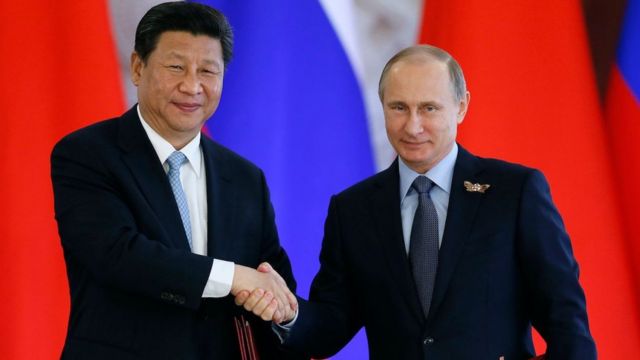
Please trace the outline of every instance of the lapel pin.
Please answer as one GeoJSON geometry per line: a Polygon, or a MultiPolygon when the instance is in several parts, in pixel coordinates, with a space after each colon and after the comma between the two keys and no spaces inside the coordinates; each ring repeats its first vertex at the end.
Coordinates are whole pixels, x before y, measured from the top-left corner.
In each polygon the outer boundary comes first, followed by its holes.
{"type": "Polygon", "coordinates": [[[491,186],[490,184],[486,184],[472,183],[468,181],[464,181],[464,186],[467,192],[474,192],[485,193],[486,190],[491,186]]]}

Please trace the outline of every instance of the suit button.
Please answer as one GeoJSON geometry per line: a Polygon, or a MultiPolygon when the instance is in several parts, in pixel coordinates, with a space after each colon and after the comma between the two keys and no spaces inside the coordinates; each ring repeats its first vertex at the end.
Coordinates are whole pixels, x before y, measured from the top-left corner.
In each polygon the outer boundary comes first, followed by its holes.
{"type": "Polygon", "coordinates": [[[432,337],[428,337],[424,339],[423,343],[426,345],[430,345],[434,343],[435,341],[432,337]]]}

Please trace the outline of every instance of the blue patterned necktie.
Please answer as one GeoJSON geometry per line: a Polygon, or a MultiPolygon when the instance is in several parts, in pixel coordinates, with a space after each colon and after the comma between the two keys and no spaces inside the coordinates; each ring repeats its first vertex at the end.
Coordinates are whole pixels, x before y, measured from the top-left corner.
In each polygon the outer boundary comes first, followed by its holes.
{"type": "Polygon", "coordinates": [[[425,317],[426,318],[429,313],[435,281],[438,261],[439,242],[438,233],[438,219],[435,207],[429,193],[434,184],[429,179],[424,176],[419,176],[414,181],[412,186],[418,193],[419,199],[413,222],[410,238],[409,258],[419,298],[425,317]]]}
{"type": "Polygon", "coordinates": [[[167,162],[169,166],[169,170],[167,175],[176,201],[187,238],[189,243],[190,249],[192,245],[192,237],[188,203],[180,179],[180,167],[188,160],[182,152],[175,151],[168,157],[167,162]]]}

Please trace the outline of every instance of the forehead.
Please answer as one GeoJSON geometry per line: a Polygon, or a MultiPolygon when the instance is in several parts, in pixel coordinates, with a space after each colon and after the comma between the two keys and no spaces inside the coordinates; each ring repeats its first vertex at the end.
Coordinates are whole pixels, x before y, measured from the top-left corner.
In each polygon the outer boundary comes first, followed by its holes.
{"type": "Polygon", "coordinates": [[[222,61],[222,47],[219,39],[211,37],[207,35],[194,35],[188,32],[180,31],[167,31],[162,33],[159,37],[155,48],[151,55],[168,56],[197,56],[214,61],[222,61]]]}
{"type": "Polygon", "coordinates": [[[391,66],[388,72],[384,89],[385,97],[390,96],[408,96],[417,97],[422,96],[453,95],[451,82],[447,65],[439,60],[423,56],[418,57],[411,57],[400,60],[391,66]]]}

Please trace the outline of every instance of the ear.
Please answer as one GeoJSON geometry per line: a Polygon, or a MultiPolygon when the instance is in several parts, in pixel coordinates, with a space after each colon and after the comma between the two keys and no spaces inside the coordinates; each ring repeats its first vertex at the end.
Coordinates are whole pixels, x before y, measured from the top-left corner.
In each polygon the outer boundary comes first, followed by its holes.
{"type": "Polygon", "coordinates": [[[144,67],[144,64],[141,57],[134,51],[131,55],[130,71],[131,75],[131,80],[134,85],[137,86],[140,80],[142,74],[141,74],[144,67]]]}
{"type": "Polygon", "coordinates": [[[460,100],[459,106],[459,110],[457,116],[457,122],[458,124],[462,123],[467,112],[470,101],[470,93],[468,90],[465,95],[464,99],[460,100]]]}

